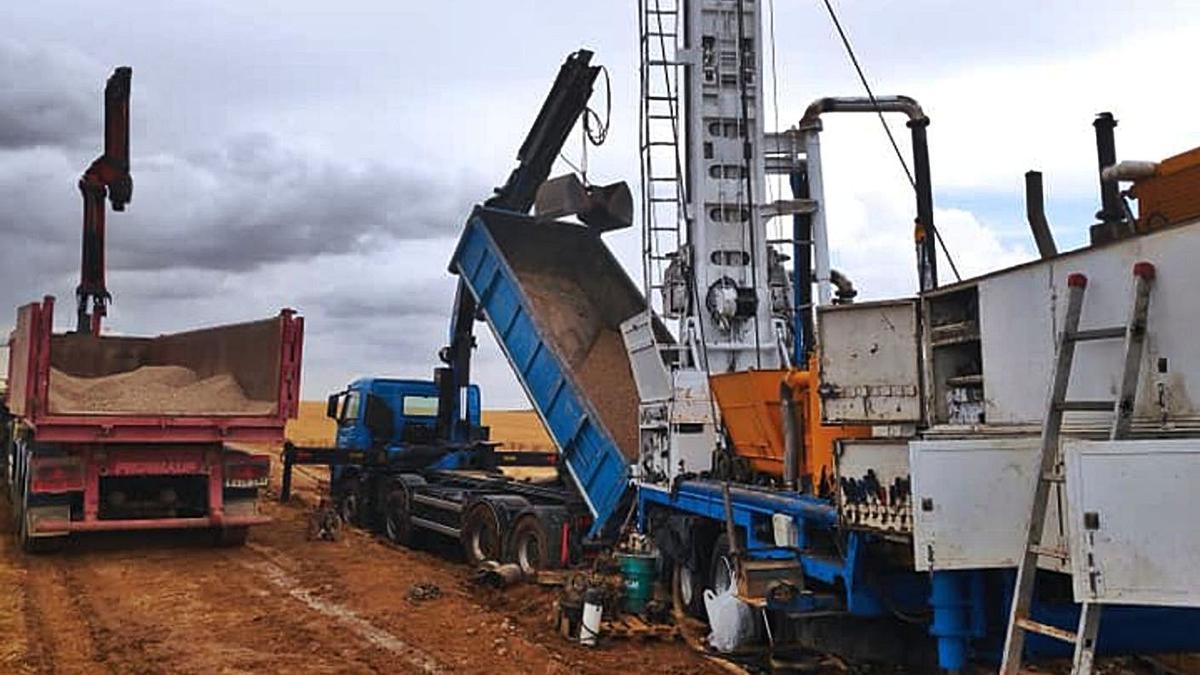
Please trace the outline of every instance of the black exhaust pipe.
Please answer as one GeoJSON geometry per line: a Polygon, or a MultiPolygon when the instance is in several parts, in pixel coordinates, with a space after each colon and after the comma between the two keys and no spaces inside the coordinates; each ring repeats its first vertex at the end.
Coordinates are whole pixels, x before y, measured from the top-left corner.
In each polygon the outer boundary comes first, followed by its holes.
{"type": "Polygon", "coordinates": [[[1117,182],[1104,179],[1103,170],[1116,164],[1115,136],[1114,132],[1117,122],[1111,112],[1101,112],[1092,123],[1095,129],[1102,209],[1095,216],[1113,236],[1118,236],[1117,228],[1123,224],[1125,219],[1117,182]]]}
{"type": "Polygon", "coordinates": [[[1057,255],[1056,244],[1045,215],[1043,185],[1041,172],[1030,170],[1025,175],[1026,208],[1028,221],[1041,258],[1046,259],[1057,255]]]}

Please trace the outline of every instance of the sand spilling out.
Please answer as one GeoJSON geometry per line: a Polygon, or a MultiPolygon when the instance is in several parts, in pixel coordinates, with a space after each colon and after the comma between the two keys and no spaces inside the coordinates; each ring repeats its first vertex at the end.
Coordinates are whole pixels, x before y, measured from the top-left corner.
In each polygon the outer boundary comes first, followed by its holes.
{"type": "Polygon", "coordinates": [[[523,287],[534,305],[537,317],[574,373],[577,384],[586,392],[606,428],[627,458],[636,459],[638,454],[637,393],[623,339],[617,329],[608,327],[600,320],[600,313],[578,283],[569,277],[525,271],[519,273],[523,287]]]}
{"type": "Polygon", "coordinates": [[[226,373],[201,379],[193,370],[178,366],[143,366],[134,370],[101,377],[76,377],[55,369],[50,372],[49,408],[51,413],[70,414],[96,413],[238,415],[268,415],[274,412],[275,402],[249,399],[234,377],[226,373]]]}

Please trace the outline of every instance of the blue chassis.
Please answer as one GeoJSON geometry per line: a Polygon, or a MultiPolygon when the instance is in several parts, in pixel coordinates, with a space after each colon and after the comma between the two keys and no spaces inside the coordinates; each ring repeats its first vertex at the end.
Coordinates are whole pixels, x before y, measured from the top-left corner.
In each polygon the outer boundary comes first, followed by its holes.
{"type": "MultiPolygon", "coordinates": [[[[840,590],[839,604],[850,614],[863,617],[881,617],[897,612],[930,612],[929,633],[937,642],[939,665],[946,670],[960,670],[970,661],[997,662],[1002,646],[1016,571],[1011,569],[985,569],[926,573],[893,569],[884,573],[869,573],[874,534],[852,530],[845,533],[845,544],[839,555],[811,555],[803,552],[813,532],[835,532],[838,528],[837,509],[830,501],[806,495],[740,486],[729,487],[733,523],[745,536],[745,550],[754,558],[797,558],[806,578],[840,590]],[[795,522],[798,535],[797,549],[776,547],[774,540],[761,538],[775,513],[788,514],[795,522]]],[[[1200,651],[1200,610],[1155,607],[1113,606],[1104,610],[1097,650],[1103,654],[1189,652],[1200,651]]],[[[637,486],[638,527],[645,533],[648,508],[663,508],[724,523],[725,517],[722,483],[711,481],[682,481],[672,490],[646,485],[637,486]]],[[[1079,615],[1079,606],[1067,601],[1034,603],[1034,615],[1043,622],[1073,631],[1079,615]]],[[[1027,652],[1032,658],[1070,656],[1070,645],[1033,634],[1027,639],[1027,652]]],[[[801,618],[805,611],[825,611],[830,603],[809,600],[799,605],[772,608],[801,618]]]]}

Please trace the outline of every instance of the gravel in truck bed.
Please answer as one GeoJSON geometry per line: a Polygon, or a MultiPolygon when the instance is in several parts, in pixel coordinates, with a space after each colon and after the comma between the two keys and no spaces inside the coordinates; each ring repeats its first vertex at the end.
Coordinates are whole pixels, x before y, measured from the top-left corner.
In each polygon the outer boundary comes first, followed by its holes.
{"type": "Polygon", "coordinates": [[[50,374],[49,411],[58,414],[117,413],[141,414],[270,415],[275,407],[274,402],[249,399],[234,377],[227,373],[201,378],[192,370],[179,366],[144,366],[134,370],[100,377],[77,377],[53,368],[50,374]]]}
{"type": "Polygon", "coordinates": [[[623,340],[615,327],[607,327],[599,318],[600,314],[583,289],[576,281],[565,275],[518,271],[522,286],[535,306],[537,319],[573,372],[577,384],[583,389],[607,430],[627,458],[635,461],[638,455],[637,394],[623,340]]]}

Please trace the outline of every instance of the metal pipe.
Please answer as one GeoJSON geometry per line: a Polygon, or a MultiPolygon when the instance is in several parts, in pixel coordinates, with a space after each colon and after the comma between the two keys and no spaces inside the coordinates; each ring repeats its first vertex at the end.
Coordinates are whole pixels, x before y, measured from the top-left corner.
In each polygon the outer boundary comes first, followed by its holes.
{"type": "MultiPolygon", "coordinates": [[[[809,145],[817,145],[816,138],[822,128],[820,116],[825,113],[836,112],[901,113],[910,118],[906,125],[911,129],[913,160],[913,180],[917,205],[917,227],[916,232],[919,286],[922,292],[938,286],[937,259],[937,233],[934,221],[933,200],[927,137],[928,118],[916,100],[906,96],[882,96],[873,98],[863,97],[827,97],[818,99],[808,106],[799,124],[799,129],[805,133],[807,151],[809,145]]],[[[808,153],[807,161],[810,173],[819,172],[819,153],[816,160],[808,153]]],[[[825,297],[820,304],[828,304],[828,291],[823,284],[829,280],[818,276],[819,290],[825,292],[825,297]]],[[[813,197],[819,204],[817,213],[821,214],[820,200],[823,196],[813,187],[813,197]]],[[[817,237],[815,215],[814,220],[814,243],[817,237]]],[[[824,228],[824,216],[819,215],[820,225],[824,228]]]]}
{"type": "Polygon", "coordinates": [[[832,284],[837,290],[836,304],[848,304],[852,302],[858,293],[849,277],[835,269],[830,269],[830,280],[832,284]]]}
{"type": "Polygon", "coordinates": [[[1157,174],[1159,167],[1159,163],[1151,161],[1139,160],[1125,160],[1101,170],[1101,176],[1103,180],[1115,182],[1124,181],[1135,181],[1151,177],[1157,174]]]}
{"type": "Polygon", "coordinates": [[[937,256],[937,234],[934,222],[933,200],[926,129],[930,120],[922,114],[918,105],[916,110],[921,116],[911,118],[907,124],[912,133],[913,166],[917,206],[917,218],[924,234],[920,244],[920,257],[918,262],[919,286],[921,291],[932,290],[938,286],[937,256]]]}
{"type": "Polygon", "coordinates": [[[800,123],[801,130],[814,123],[819,124],[819,118],[823,113],[836,112],[898,112],[907,115],[910,120],[927,119],[919,103],[910,97],[898,95],[877,97],[873,100],[868,97],[827,97],[818,99],[808,106],[800,123]]]}
{"type": "Polygon", "coordinates": [[[1044,197],[1042,177],[1041,172],[1030,170],[1025,175],[1026,211],[1029,224],[1041,258],[1046,259],[1051,258],[1057,255],[1057,248],[1044,211],[1044,197]]]}
{"type": "Polygon", "coordinates": [[[1118,123],[1110,112],[1101,112],[1092,123],[1095,129],[1102,209],[1096,214],[1097,219],[1106,224],[1118,224],[1124,220],[1124,212],[1122,208],[1118,185],[1115,181],[1105,179],[1103,173],[1105,169],[1116,164],[1115,135],[1114,130],[1118,123]]]}
{"type": "Polygon", "coordinates": [[[799,426],[796,416],[796,404],[793,388],[785,381],[780,382],[780,395],[782,411],[785,446],[783,474],[783,478],[786,489],[790,491],[796,491],[798,486],[799,468],[802,442],[800,437],[799,426]]]}
{"type": "Polygon", "coordinates": [[[818,304],[822,306],[829,305],[831,300],[830,277],[830,256],[828,243],[822,171],[820,157],[820,124],[818,119],[815,127],[801,127],[804,138],[809,191],[810,197],[816,204],[811,223],[815,273],[815,280],[817,287],[818,304]]]}
{"type": "MultiPolygon", "coordinates": [[[[797,368],[807,369],[810,355],[813,349],[814,333],[812,304],[813,252],[810,243],[813,239],[813,214],[801,213],[793,216],[793,259],[794,263],[793,286],[793,362],[797,368]]],[[[805,167],[791,174],[791,188],[795,199],[810,199],[809,171],[805,167]]]]}

